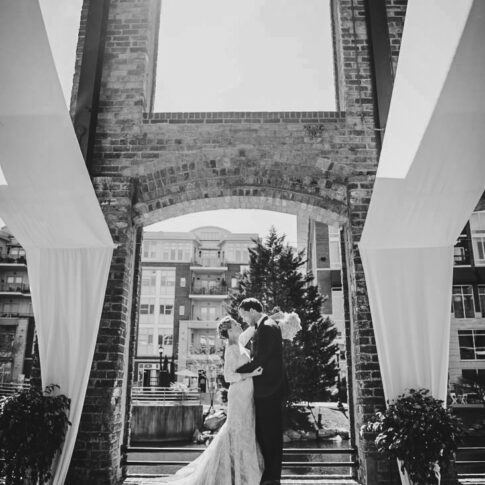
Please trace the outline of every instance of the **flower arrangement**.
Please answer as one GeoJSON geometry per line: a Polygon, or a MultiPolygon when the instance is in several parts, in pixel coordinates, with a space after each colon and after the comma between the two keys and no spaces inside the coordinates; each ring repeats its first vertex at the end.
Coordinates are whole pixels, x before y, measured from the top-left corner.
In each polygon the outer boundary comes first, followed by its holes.
{"type": "Polygon", "coordinates": [[[52,462],[57,453],[61,450],[67,429],[70,424],[68,417],[70,406],[70,399],[63,395],[55,395],[56,385],[48,385],[44,391],[32,387],[0,399],[0,455],[3,460],[2,469],[7,485],[21,483],[43,483],[50,480],[52,462]]]}
{"type": "Polygon", "coordinates": [[[282,339],[292,341],[296,335],[302,328],[300,319],[298,315],[294,312],[289,313],[281,312],[277,306],[269,317],[276,321],[277,321],[282,333],[282,339]]]}
{"type": "Polygon", "coordinates": [[[416,390],[411,389],[407,395],[400,395],[395,401],[390,403],[386,411],[376,413],[372,419],[361,427],[361,435],[365,432],[379,433],[375,440],[376,445],[379,452],[389,457],[398,459],[401,464],[401,472],[407,473],[412,482],[420,485],[435,484],[439,483],[440,468],[446,469],[453,457],[459,443],[464,430],[461,421],[448,410],[443,407],[444,402],[431,396],[429,390],[423,389],[416,390]]]}

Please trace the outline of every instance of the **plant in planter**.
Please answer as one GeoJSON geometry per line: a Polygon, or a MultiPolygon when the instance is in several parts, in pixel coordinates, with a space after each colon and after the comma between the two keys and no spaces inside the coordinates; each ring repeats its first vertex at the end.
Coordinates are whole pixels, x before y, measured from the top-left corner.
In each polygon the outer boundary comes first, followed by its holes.
{"type": "Polygon", "coordinates": [[[56,453],[61,450],[69,422],[68,415],[71,400],[64,395],[53,395],[57,385],[48,385],[44,391],[33,387],[0,399],[0,456],[2,460],[1,471],[7,485],[14,485],[26,483],[37,484],[47,482],[51,477],[51,466],[56,453]]]}
{"type": "Polygon", "coordinates": [[[446,469],[453,457],[464,431],[461,421],[448,410],[443,407],[443,402],[431,396],[429,391],[425,389],[416,390],[410,389],[409,394],[399,396],[394,402],[390,402],[388,408],[383,412],[379,412],[367,423],[362,426],[361,434],[366,432],[378,433],[375,443],[379,452],[389,457],[398,459],[401,465],[401,471],[408,474],[411,481],[417,485],[439,484],[439,468],[446,469]]]}

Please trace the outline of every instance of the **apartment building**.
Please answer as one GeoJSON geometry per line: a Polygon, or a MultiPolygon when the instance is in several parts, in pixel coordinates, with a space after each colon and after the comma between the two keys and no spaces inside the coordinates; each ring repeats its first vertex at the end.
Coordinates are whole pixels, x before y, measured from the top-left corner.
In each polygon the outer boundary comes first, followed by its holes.
{"type": "MultiPolygon", "coordinates": [[[[217,337],[217,321],[226,314],[225,307],[228,301],[230,289],[238,287],[238,278],[248,264],[249,258],[248,249],[258,234],[237,234],[218,227],[209,226],[195,229],[189,232],[145,232],[142,255],[142,281],[135,367],[135,378],[140,385],[156,385],[160,366],[160,358],[167,356],[176,360],[178,372],[183,371],[197,377],[200,371],[205,372],[209,381],[214,380],[222,368],[220,353],[223,344],[217,337]]],[[[179,380],[193,384],[197,382],[187,377],[179,376],[179,380]]]]}
{"type": "Polygon", "coordinates": [[[307,270],[312,272],[314,279],[314,284],[318,285],[320,292],[325,298],[322,308],[322,315],[331,319],[337,329],[337,342],[340,350],[336,357],[339,368],[340,381],[343,382],[347,377],[344,304],[342,277],[341,232],[340,225],[329,225],[309,219],[307,226],[307,242],[306,246],[307,260],[307,270]]]}
{"type": "Polygon", "coordinates": [[[25,254],[24,250],[5,226],[0,231],[0,382],[18,382],[30,377],[32,362],[32,351],[35,328],[32,307],[25,254]]]}
{"type": "Polygon", "coordinates": [[[451,323],[449,376],[450,385],[460,384],[461,379],[474,381],[479,380],[485,385],[485,209],[473,213],[458,239],[454,249],[454,264],[452,298],[451,310],[452,314],[451,323]]]}

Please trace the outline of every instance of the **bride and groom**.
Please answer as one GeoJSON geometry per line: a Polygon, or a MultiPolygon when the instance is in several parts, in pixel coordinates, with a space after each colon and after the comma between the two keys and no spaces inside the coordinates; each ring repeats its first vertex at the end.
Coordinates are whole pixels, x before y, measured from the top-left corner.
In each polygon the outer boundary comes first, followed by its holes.
{"type": "Polygon", "coordinates": [[[155,482],[182,485],[280,485],[282,456],[282,404],[288,389],[282,354],[282,332],[280,326],[274,320],[263,313],[263,307],[257,299],[247,298],[239,305],[239,315],[250,326],[243,332],[240,324],[229,316],[224,317],[219,323],[218,328],[219,336],[227,341],[224,362],[224,379],[229,383],[228,398],[227,420],[207,449],[193,462],[180,470],[172,477],[155,482]],[[251,353],[244,347],[250,341],[251,353]]]}

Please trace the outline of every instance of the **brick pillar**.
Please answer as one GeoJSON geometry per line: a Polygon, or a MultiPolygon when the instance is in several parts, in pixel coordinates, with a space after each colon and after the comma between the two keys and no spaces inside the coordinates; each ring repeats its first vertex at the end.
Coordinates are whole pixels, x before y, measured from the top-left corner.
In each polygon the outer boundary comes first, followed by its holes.
{"type": "MultiPolygon", "coordinates": [[[[124,445],[127,444],[133,359],[134,331],[138,290],[136,275],[139,259],[137,248],[141,242],[141,229],[133,223],[133,206],[136,194],[136,181],[130,177],[132,167],[136,162],[137,155],[133,152],[131,142],[137,145],[144,112],[150,110],[153,98],[154,76],[156,65],[155,59],[160,13],[160,0],[111,0],[105,42],[103,68],[91,175],[95,189],[114,241],[118,246],[114,252],[88,388],[75,449],[66,483],[118,484],[124,475],[124,445]]],[[[82,96],[78,89],[88,10],[91,0],[84,0],[79,37],[73,91],[73,107],[77,96],[82,96]]]]}
{"type": "MultiPolygon", "coordinates": [[[[377,168],[379,152],[378,138],[374,129],[375,95],[373,88],[370,48],[364,0],[340,0],[333,3],[334,36],[338,38],[336,45],[336,60],[340,99],[339,104],[346,113],[347,131],[346,145],[350,163],[357,167],[349,177],[347,188],[349,222],[344,232],[344,242],[346,258],[346,286],[348,297],[349,322],[347,326],[351,360],[349,364],[349,387],[351,392],[352,422],[355,443],[357,447],[360,466],[358,473],[359,484],[368,485],[382,485],[391,483],[396,471],[394,466],[377,454],[372,440],[361,438],[359,434],[360,427],[378,409],[385,407],[384,395],[364,273],[358,247],[370,201],[377,168]]],[[[392,45],[392,54],[397,58],[402,30],[402,21],[407,2],[400,0],[388,0],[388,8],[392,8],[392,17],[388,24],[392,45]]]]}
{"type": "Polygon", "coordinates": [[[77,440],[68,476],[67,483],[89,483],[98,484],[118,483],[123,474],[121,462],[124,428],[126,417],[125,411],[129,370],[126,365],[130,348],[129,344],[132,333],[132,303],[134,295],[134,280],[136,228],[131,221],[131,206],[133,186],[130,179],[125,179],[105,177],[94,181],[100,201],[114,241],[119,246],[115,249],[111,266],[92,367],[77,440]]]}

